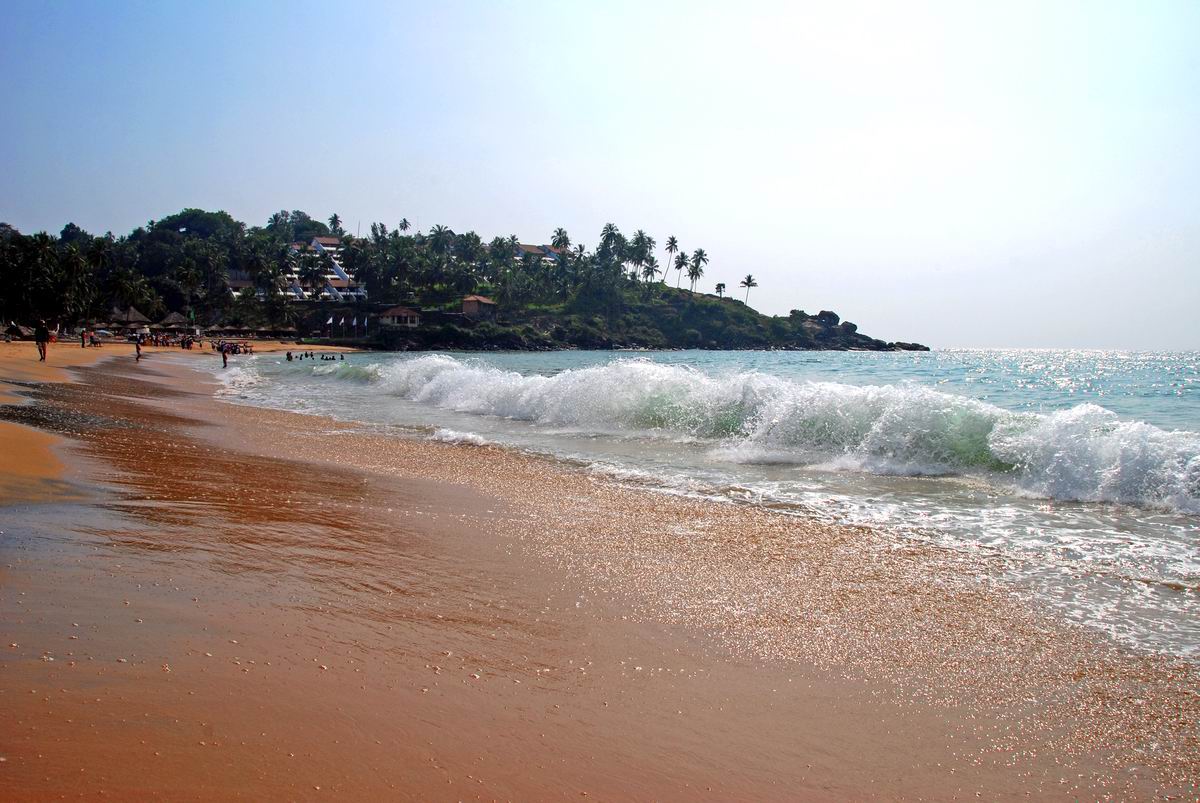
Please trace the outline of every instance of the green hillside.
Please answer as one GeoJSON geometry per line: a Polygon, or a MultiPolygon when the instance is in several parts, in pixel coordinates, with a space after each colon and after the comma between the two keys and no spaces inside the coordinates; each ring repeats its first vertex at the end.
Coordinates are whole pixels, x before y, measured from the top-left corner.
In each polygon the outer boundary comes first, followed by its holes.
{"type": "MultiPolygon", "coordinates": [[[[187,208],[121,236],[94,235],[69,222],[56,237],[44,232],[26,235],[0,222],[0,312],[6,324],[29,324],[44,318],[54,327],[93,326],[114,320],[114,311],[133,309],[155,322],[172,312],[201,329],[330,335],[345,334],[343,327],[326,327],[328,320],[377,320],[390,306],[401,305],[420,311],[423,325],[414,330],[388,330],[374,325],[361,345],[385,348],[559,348],[886,349],[923,347],[868,338],[830,312],[768,317],[727,296],[725,282],[706,280],[711,256],[701,247],[686,251],[673,235],[663,242],[664,264],[659,265],[657,240],[640,229],[627,237],[612,222],[604,226],[594,250],[573,241],[564,228],[554,230],[547,245],[524,244],[514,235],[484,241],[476,232],[458,233],[439,225],[422,234],[403,219],[394,229],[383,223],[370,224],[368,236],[350,236],[335,213],[324,223],[299,210],[276,212],[261,226],[248,226],[226,213],[187,208]],[[475,323],[461,314],[461,300],[468,293],[495,299],[496,319],[475,323]],[[716,296],[696,291],[711,285],[716,296]],[[667,286],[672,269],[676,287],[667,286]],[[690,290],[679,288],[686,276],[690,290]]],[[[749,274],[736,283],[748,300],[759,282],[749,274]]]]}

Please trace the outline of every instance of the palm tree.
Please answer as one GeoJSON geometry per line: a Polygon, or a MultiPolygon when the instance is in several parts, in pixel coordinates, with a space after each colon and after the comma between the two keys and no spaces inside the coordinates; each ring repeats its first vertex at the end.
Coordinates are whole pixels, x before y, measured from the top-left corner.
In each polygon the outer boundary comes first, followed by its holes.
{"type": "Polygon", "coordinates": [[[715,290],[719,297],[723,299],[723,294],[726,288],[725,283],[716,283],[715,290]]]}
{"type": "Polygon", "coordinates": [[[110,283],[112,299],[122,307],[133,306],[144,306],[153,299],[153,291],[142,274],[132,267],[123,266],[114,271],[110,283]]]}
{"type": "MultiPolygon", "coordinates": [[[[668,254],[668,265],[670,264],[673,257],[679,250],[679,245],[677,239],[674,235],[670,235],[666,242],[665,249],[668,254]]],[[[663,271],[664,279],[664,284],[666,271],[663,271]]]]}
{"type": "Polygon", "coordinates": [[[619,228],[614,223],[606,223],[602,230],[601,239],[601,245],[607,249],[611,249],[615,244],[620,236],[619,228]]]}
{"type": "Polygon", "coordinates": [[[645,259],[648,254],[647,241],[647,235],[642,229],[637,230],[629,241],[629,246],[627,256],[627,260],[634,266],[633,275],[635,279],[638,277],[640,268],[644,265],[645,259]]]}
{"type": "Polygon", "coordinates": [[[447,254],[451,249],[453,244],[454,232],[447,227],[439,224],[432,227],[430,231],[430,246],[432,251],[437,254],[447,254]]]}
{"type": "Polygon", "coordinates": [[[552,239],[552,247],[559,249],[569,249],[571,245],[570,237],[564,228],[560,227],[555,229],[552,239]]]}
{"type": "Polygon", "coordinates": [[[398,229],[402,232],[407,232],[411,227],[411,225],[407,218],[403,218],[398,225],[398,229]]]}
{"type": "Polygon", "coordinates": [[[688,258],[685,253],[680,253],[675,256],[674,262],[674,266],[677,271],[677,289],[679,288],[683,269],[688,266],[689,262],[688,258]]]}
{"type": "Polygon", "coordinates": [[[321,259],[314,254],[306,252],[300,256],[299,280],[314,298],[319,297],[326,280],[326,269],[321,263],[321,259]]]}
{"type": "Polygon", "coordinates": [[[747,274],[741,281],[739,285],[746,288],[746,298],[745,302],[748,307],[748,297],[750,289],[759,285],[751,274],[747,274]]]}
{"type": "Polygon", "coordinates": [[[331,232],[335,236],[341,236],[345,233],[342,227],[342,221],[340,217],[336,212],[329,217],[328,222],[331,232]]]}
{"type": "Polygon", "coordinates": [[[75,245],[70,245],[66,249],[59,262],[60,283],[59,288],[60,307],[68,319],[73,320],[84,313],[92,303],[95,291],[91,273],[86,259],[75,245]]]}
{"type": "Polygon", "coordinates": [[[689,277],[692,281],[692,289],[694,293],[695,284],[703,274],[703,266],[710,261],[704,249],[698,249],[692,254],[691,265],[691,269],[689,272],[689,277]]]}
{"type": "Polygon", "coordinates": [[[657,260],[655,256],[651,254],[646,257],[641,270],[643,280],[647,283],[653,282],[660,272],[657,260]]]}

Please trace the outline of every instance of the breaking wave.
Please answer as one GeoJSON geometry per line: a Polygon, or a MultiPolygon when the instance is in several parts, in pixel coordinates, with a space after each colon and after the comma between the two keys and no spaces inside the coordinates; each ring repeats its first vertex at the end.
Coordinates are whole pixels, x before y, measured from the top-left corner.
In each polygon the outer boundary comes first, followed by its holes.
{"type": "Polygon", "coordinates": [[[712,375],[683,366],[630,359],[543,376],[501,370],[469,359],[429,354],[397,363],[364,365],[340,363],[320,366],[314,372],[341,380],[368,383],[378,391],[457,412],[499,417],[585,432],[695,440],[707,444],[717,458],[738,462],[769,462],[902,475],[977,475],[1008,484],[1027,494],[1059,500],[1123,503],[1200,513],[1200,433],[1163,430],[1149,424],[1119,419],[1115,413],[1090,403],[1051,413],[1013,412],[991,404],[913,384],[859,386],[828,382],[797,382],[755,371],[712,375]]]}
{"type": "Polygon", "coordinates": [[[439,428],[428,436],[429,440],[447,443],[472,445],[475,446],[483,446],[490,445],[490,442],[481,436],[474,433],[464,432],[446,428],[439,428]]]}

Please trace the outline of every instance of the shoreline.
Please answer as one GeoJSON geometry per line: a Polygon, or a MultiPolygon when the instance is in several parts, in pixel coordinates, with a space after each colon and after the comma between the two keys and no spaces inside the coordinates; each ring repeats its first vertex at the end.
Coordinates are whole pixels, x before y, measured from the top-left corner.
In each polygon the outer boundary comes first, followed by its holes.
{"type": "MultiPolygon", "coordinates": [[[[0,452],[0,505],[24,501],[49,500],[66,491],[59,480],[66,468],[59,451],[63,441],[35,427],[0,419],[0,441],[11,447],[0,452]]],[[[27,401],[17,392],[20,386],[35,383],[66,383],[75,381],[70,371],[82,367],[92,367],[122,359],[132,360],[134,352],[133,344],[124,342],[107,343],[100,347],[78,348],[74,343],[62,342],[50,344],[48,362],[42,363],[37,360],[36,344],[30,341],[0,342],[0,405],[21,404],[27,401]]],[[[271,341],[256,344],[258,354],[292,349],[328,352],[352,352],[356,349],[334,346],[303,347],[271,341]]],[[[204,347],[190,351],[172,347],[143,346],[143,354],[185,354],[190,359],[205,355],[215,358],[219,355],[204,347]]]]}
{"type": "Polygon", "coordinates": [[[1115,795],[1145,797],[1170,789],[1194,793],[1198,772],[1193,665],[1183,661],[1137,656],[1056,623],[973,579],[971,564],[916,545],[898,550],[867,529],[812,524],[772,514],[618,487],[543,460],[500,449],[388,438],[337,421],[223,403],[187,368],[152,359],[136,367],[110,363],[77,371],[83,385],[23,387],[35,406],[95,415],[67,444],[74,483],[83,462],[111,483],[83,502],[48,499],[24,509],[33,524],[5,543],[5,588],[0,605],[11,622],[37,599],[48,607],[16,624],[24,634],[2,659],[5,732],[14,733],[0,787],[39,795],[92,789],[98,772],[106,790],[315,797],[314,785],[352,795],[380,794],[442,799],[470,794],[538,798],[572,795],[682,799],[710,786],[713,799],[900,797],[1115,795]],[[102,643],[87,646],[105,668],[96,706],[57,692],[48,703],[23,688],[75,685],[65,648],[70,617],[91,618],[102,643]],[[270,759],[224,754],[219,762],[188,737],[205,727],[169,711],[223,726],[270,759]],[[161,715],[136,738],[171,748],[152,752],[105,724],[139,716],[142,698],[161,715]],[[95,759],[116,749],[66,723],[86,723],[135,753],[121,773],[95,759]],[[35,750],[78,773],[40,782],[31,755],[35,750]],[[333,726],[289,709],[317,697],[333,726]],[[276,749],[283,740],[302,744],[304,768],[276,749]],[[80,569],[85,555],[121,572],[80,569]],[[125,623],[99,621],[85,601],[125,623]],[[375,775],[352,777],[367,761],[375,775]],[[59,720],[38,716],[50,704],[59,720]],[[103,523],[79,526],[93,512],[103,523]]]}

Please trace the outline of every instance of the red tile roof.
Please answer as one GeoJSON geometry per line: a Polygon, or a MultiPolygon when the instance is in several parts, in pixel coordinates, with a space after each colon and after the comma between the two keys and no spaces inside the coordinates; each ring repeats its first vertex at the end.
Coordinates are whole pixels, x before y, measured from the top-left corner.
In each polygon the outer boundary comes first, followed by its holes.
{"type": "Polygon", "coordinates": [[[463,298],[464,303],[473,301],[485,304],[496,305],[495,301],[489,298],[477,295],[469,295],[463,298]]]}

